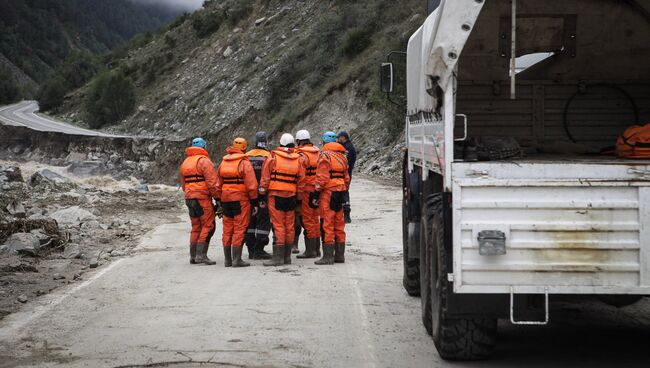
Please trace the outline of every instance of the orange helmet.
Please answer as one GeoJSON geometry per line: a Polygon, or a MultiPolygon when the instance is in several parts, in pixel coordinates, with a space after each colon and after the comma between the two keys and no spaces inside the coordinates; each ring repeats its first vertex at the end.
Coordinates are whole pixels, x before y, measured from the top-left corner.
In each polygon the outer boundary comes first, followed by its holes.
{"type": "Polygon", "coordinates": [[[247,148],[247,143],[246,139],[239,137],[237,138],[235,138],[232,144],[232,146],[236,148],[241,150],[241,151],[245,152],[247,148]]]}

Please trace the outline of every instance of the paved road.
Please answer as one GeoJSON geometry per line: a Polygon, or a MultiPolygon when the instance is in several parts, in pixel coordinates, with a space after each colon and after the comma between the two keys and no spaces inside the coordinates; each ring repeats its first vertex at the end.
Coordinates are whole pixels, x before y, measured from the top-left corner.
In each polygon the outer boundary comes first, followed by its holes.
{"type": "Polygon", "coordinates": [[[351,244],[345,265],[318,267],[309,260],[295,260],[293,265],[269,269],[255,261],[253,267],[242,269],[224,269],[219,247],[213,246],[210,255],[220,263],[216,266],[189,266],[185,246],[189,224],[185,220],[162,226],[145,238],[134,256],[116,261],[84,276],[86,280],[27,304],[23,310],[0,321],[0,367],[186,367],[209,366],[247,367],[541,367],[649,367],[650,304],[646,300],[634,306],[619,309],[592,305],[555,305],[551,326],[516,328],[503,323],[501,342],[494,360],[480,363],[448,363],[440,360],[420,321],[419,299],[407,297],[401,286],[400,189],[356,179],[352,188],[354,222],[348,229],[351,244]]]}
{"type": "Polygon", "coordinates": [[[34,130],[43,131],[59,132],[68,134],[107,137],[122,137],[124,136],[110,134],[82,128],[65,123],[46,116],[35,114],[40,110],[36,101],[24,101],[13,105],[0,107],[0,123],[17,126],[24,126],[34,130]]]}

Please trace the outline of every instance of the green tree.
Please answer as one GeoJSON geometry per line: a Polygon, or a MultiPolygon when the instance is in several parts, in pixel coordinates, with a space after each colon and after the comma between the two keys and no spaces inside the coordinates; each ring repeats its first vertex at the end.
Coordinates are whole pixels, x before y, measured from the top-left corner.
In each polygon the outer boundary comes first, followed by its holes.
{"type": "Polygon", "coordinates": [[[92,84],[85,102],[85,108],[89,125],[92,128],[99,128],[105,125],[114,123],[122,120],[132,113],[135,107],[135,89],[131,80],[120,73],[112,73],[108,72],[99,75],[92,84]]]}
{"type": "Polygon", "coordinates": [[[59,76],[54,76],[43,83],[38,93],[37,98],[39,105],[40,111],[46,111],[54,109],[62,105],[65,96],[69,89],[69,88],[65,80],[59,76]]]}

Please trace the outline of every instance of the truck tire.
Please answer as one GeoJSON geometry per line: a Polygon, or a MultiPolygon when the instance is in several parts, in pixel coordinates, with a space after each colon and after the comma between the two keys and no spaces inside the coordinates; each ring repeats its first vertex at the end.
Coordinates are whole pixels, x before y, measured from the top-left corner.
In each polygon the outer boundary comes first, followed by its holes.
{"type": "Polygon", "coordinates": [[[431,302],[432,336],[436,347],[441,357],[446,360],[478,360],[487,358],[491,356],[496,346],[497,324],[497,318],[451,318],[447,306],[447,297],[452,291],[452,285],[447,279],[447,256],[444,244],[445,240],[445,227],[442,194],[435,194],[427,197],[425,208],[426,221],[429,225],[426,233],[422,235],[426,242],[422,247],[428,249],[431,281],[431,302]]]}
{"type": "Polygon", "coordinates": [[[403,190],[402,213],[403,250],[403,286],[404,288],[410,296],[420,296],[420,275],[419,260],[409,258],[408,247],[409,238],[408,233],[408,205],[409,193],[408,189],[410,184],[406,159],[406,154],[403,165],[403,190]]]}
{"type": "Polygon", "coordinates": [[[422,321],[426,330],[429,335],[433,335],[432,310],[431,300],[432,301],[431,267],[430,263],[431,259],[430,251],[431,249],[428,245],[430,242],[428,236],[431,232],[431,224],[428,220],[427,212],[425,211],[420,222],[420,257],[419,261],[420,275],[420,289],[421,301],[422,321]]]}

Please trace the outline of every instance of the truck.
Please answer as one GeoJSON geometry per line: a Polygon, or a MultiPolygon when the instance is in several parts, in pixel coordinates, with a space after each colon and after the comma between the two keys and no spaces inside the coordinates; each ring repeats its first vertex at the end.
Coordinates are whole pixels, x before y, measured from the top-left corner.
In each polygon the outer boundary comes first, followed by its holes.
{"type": "MultiPolygon", "coordinates": [[[[610,153],[618,138],[628,126],[650,122],[650,0],[575,0],[553,1],[517,0],[429,0],[430,12],[418,30],[410,37],[406,53],[405,153],[403,157],[403,286],[410,295],[421,297],[423,323],[443,360],[473,360],[491,357],[497,343],[497,321],[504,318],[515,324],[534,325],[547,324],[552,317],[549,303],[564,298],[597,298],[620,307],[650,295],[650,159],[624,159],[610,153]]],[[[381,89],[395,101],[399,68],[390,59],[381,65],[381,89]]]]}

